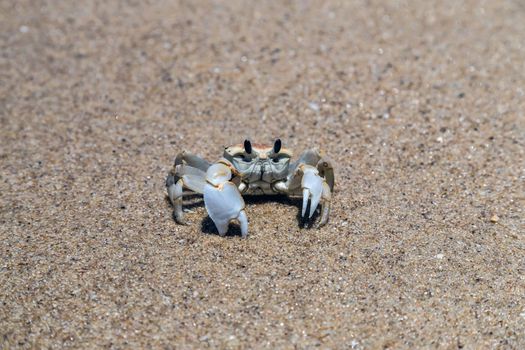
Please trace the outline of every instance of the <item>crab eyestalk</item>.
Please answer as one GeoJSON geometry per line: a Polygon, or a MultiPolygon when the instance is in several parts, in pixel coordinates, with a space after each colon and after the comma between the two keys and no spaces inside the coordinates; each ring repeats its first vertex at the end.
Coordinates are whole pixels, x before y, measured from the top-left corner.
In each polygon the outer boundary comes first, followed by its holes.
{"type": "Polygon", "coordinates": [[[250,141],[246,139],[244,142],[244,147],[245,151],[247,154],[251,154],[252,152],[252,146],[250,141]]]}
{"type": "Polygon", "coordinates": [[[273,147],[273,151],[276,155],[277,154],[280,152],[282,144],[280,139],[276,139],[276,140],[273,147]]]}

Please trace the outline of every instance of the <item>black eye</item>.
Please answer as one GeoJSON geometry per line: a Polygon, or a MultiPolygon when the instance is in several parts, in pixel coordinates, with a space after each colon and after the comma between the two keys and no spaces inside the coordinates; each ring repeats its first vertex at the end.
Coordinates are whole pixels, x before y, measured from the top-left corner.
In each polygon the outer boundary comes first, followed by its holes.
{"type": "Polygon", "coordinates": [[[251,154],[252,152],[252,146],[250,141],[249,140],[245,140],[244,143],[244,147],[247,154],[251,154]]]}
{"type": "Polygon", "coordinates": [[[274,153],[279,153],[280,149],[281,151],[281,146],[282,144],[280,139],[276,139],[276,141],[275,141],[273,149],[274,153]]]}

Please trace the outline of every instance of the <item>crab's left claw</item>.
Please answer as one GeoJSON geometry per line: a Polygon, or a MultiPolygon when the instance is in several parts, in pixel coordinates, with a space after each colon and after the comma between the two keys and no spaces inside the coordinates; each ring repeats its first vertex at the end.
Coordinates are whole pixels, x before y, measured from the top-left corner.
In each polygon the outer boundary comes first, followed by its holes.
{"type": "Polygon", "coordinates": [[[226,235],[230,221],[236,220],[240,222],[242,236],[246,237],[248,233],[248,223],[246,214],[244,210],[245,204],[243,199],[234,183],[230,182],[232,174],[230,168],[224,164],[220,163],[216,163],[209,167],[206,173],[206,184],[203,190],[205,206],[211,219],[212,219],[221,236],[226,235]]]}
{"type": "Polygon", "coordinates": [[[329,187],[324,178],[321,177],[317,168],[306,164],[302,164],[299,169],[303,174],[301,181],[301,186],[303,193],[303,197],[302,216],[305,217],[308,205],[308,201],[310,200],[310,208],[308,217],[311,218],[320,202],[322,202],[322,214],[319,226],[322,226],[327,223],[330,209],[331,192],[329,187]]]}

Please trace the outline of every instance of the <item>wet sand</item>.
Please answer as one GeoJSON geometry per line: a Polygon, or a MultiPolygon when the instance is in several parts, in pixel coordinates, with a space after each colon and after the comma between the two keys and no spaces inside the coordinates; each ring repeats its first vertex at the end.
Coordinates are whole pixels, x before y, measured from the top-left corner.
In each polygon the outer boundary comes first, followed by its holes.
{"type": "Polygon", "coordinates": [[[525,121],[525,8],[520,1],[482,2],[333,2],[295,1],[280,3],[190,1],[126,2],[0,1],[0,348],[399,348],[525,348],[525,229],[524,207],[525,121]],[[246,199],[250,236],[243,240],[234,225],[226,238],[219,237],[198,197],[185,202],[190,226],[176,225],[163,182],[177,152],[186,149],[213,161],[220,157],[224,146],[248,139],[269,144],[277,137],[296,153],[318,145],[336,162],[336,185],[329,224],[319,230],[299,221],[300,201],[269,197],[246,199]]]}

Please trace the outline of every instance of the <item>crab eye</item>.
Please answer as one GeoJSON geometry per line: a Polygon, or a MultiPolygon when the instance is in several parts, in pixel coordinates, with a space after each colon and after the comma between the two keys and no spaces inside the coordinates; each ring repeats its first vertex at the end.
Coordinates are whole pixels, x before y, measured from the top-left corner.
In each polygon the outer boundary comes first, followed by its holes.
{"type": "Polygon", "coordinates": [[[275,141],[273,149],[274,153],[279,153],[280,149],[281,151],[281,146],[282,144],[280,139],[276,139],[276,141],[275,141]]]}
{"type": "Polygon", "coordinates": [[[252,152],[252,146],[250,141],[246,139],[244,142],[244,148],[247,154],[251,154],[252,152]]]}

